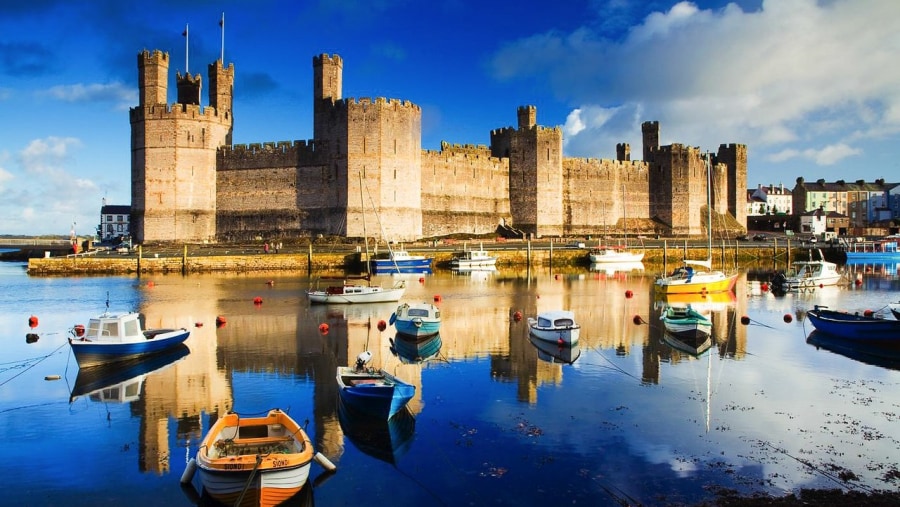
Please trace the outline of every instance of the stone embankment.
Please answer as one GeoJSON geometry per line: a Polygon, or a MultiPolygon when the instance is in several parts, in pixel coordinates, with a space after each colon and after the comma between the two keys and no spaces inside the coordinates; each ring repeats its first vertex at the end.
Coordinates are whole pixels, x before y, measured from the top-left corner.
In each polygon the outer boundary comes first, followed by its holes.
{"type": "MultiPolygon", "coordinates": [[[[365,255],[350,249],[339,251],[332,249],[318,250],[297,248],[267,253],[256,247],[198,247],[184,246],[180,248],[149,248],[123,255],[115,252],[104,252],[29,259],[27,271],[32,276],[55,276],[109,274],[145,274],[229,272],[235,273],[277,271],[294,271],[307,273],[337,271],[362,271],[361,259],[365,255]]],[[[572,267],[589,265],[587,249],[544,245],[539,247],[524,244],[505,244],[494,249],[487,247],[498,258],[497,267],[572,267]]],[[[807,252],[790,248],[789,244],[771,246],[733,244],[712,249],[714,265],[727,266],[748,262],[771,260],[789,264],[791,259],[806,258],[807,252]]],[[[706,249],[681,245],[665,244],[645,249],[644,264],[680,263],[684,258],[701,259],[706,257],[706,249]]],[[[434,258],[434,268],[449,268],[451,259],[461,248],[455,250],[444,247],[421,247],[408,250],[434,258]]]]}

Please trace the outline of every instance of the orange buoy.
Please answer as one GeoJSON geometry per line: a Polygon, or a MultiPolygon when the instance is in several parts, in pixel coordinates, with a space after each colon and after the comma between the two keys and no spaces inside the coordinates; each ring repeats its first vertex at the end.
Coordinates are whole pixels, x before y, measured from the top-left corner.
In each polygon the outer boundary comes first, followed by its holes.
{"type": "Polygon", "coordinates": [[[154,285],[155,285],[153,281],[148,281],[147,286],[150,287],[154,287],[154,285]]]}
{"type": "Polygon", "coordinates": [[[28,320],[28,324],[30,328],[34,328],[38,326],[38,319],[35,315],[31,315],[28,320]]]}
{"type": "Polygon", "coordinates": [[[201,322],[196,322],[195,325],[195,327],[203,327],[203,323],[201,322]]]}
{"type": "Polygon", "coordinates": [[[377,327],[379,331],[384,331],[386,328],[386,322],[383,320],[379,320],[377,324],[377,327]]]}
{"type": "Polygon", "coordinates": [[[321,334],[327,334],[329,330],[329,327],[327,323],[321,323],[318,328],[321,334]]]}
{"type": "Polygon", "coordinates": [[[74,326],[73,331],[75,336],[80,338],[84,336],[85,332],[85,326],[81,324],[78,324],[74,326]]]}
{"type": "Polygon", "coordinates": [[[442,296],[440,295],[434,295],[433,300],[436,302],[441,302],[442,300],[442,296]]]}
{"type": "Polygon", "coordinates": [[[422,284],[424,284],[425,280],[424,276],[419,278],[419,283],[422,284]]]}
{"type": "Polygon", "coordinates": [[[514,321],[518,322],[522,320],[523,316],[522,312],[520,311],[515,311],[513,317],[514,321]]]}
{"type": "Polygon", "coordinates": [[[253,301],[255,305],[259,305],[262,304],[262,298],[258,296],[256,297],[255,297],[253,301]]]}
{"type": "Polygon", "coordinates": [[[633,292],[630,290],[626,290],[625,292],[625,296],[628,300],[629,299],[633,297],[633,292]]]}
{"type": "Polygon", "coordinates": [[[639,325],[644,322],[641,316],[639,315],[634,315],[633,320],[633,322],[635,325],[639,325]]]}
{"type": "Polygon", "coordinates": [[[225,317],[223,316],[217,316],[216,321],[217,325],[222,325],[226,323],[227,321],[225,317]]]}
{"type": "Polygon", "coordinates": [[[742,316],[740,320],[742,325],[749,325],[750,321],[750,319],[748,316],[744,315],[745,316],[742,316]]]}
{"type": "Polygon", "coordinates": [[[866,309],[864,312],[864,316],[868,317],[872,317],[874,314],[874,312],[870,309],[866,309]]]}
{"type": "Polygon", "coordinates": [[[785,314],[783,318],[783,319],[785,323],[791,323],[793,318],[791,314],[785,314]]]}

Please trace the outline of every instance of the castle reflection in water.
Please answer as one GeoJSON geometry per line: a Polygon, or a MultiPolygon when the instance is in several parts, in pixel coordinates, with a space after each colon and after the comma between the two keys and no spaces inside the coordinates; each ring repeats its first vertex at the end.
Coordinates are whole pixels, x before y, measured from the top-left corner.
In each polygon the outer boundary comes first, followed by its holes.
{"type": "MultiPolygon", "coordinates": [[[[567,369],[566,360],[554,360],[529,342],[525,319],[516,320],[516,314],[528,316],[545,309],[564,308],[573,310],[582,328],[579,348],[619,356],[640,355],[642,383],[660,383],[660,364],[694,359],[665,345],[658,319],[662,301],[653,294],[652,277],[639,273],[590,273],[533,275],[498,272],[489,274],[410,276],[405,301],[437,300],[444,315],[437,355],[421,363],[398,356],[391,325],[379,331],[379,322],[387,322],[396,305],[389,303],[366,305],[310,306],[303,292],[310,282],[286,277],[267,280],[237,276],[163,277],[150,284],[144,281],[139,288],[147,327],[190,326],[189,354],[132,381],[131,393],[132,413],[142,420],[140,440],[140,471],[170,473],[172,456],[179,456],[174,472],[181,473],[180,452],[169,448],[168,419],[176,419],[177,442],[196,443],[202,438],[204,414],[220,415],[237,408],[238,413],[252,404],[252,400],[236,400],[231,379],[240,374],[267,374],[313,386],[313,413],[299,416],[314,419],[316,448],[333,459],[341,457],[345,440],[339,423],[335,367],[353,364],[358,353],[369,349],[373,354],[372,365],[390,371],[418,387],[409,407],[414,416],[423,410],[423,395],[430,387],[422,384],[422,369],[457,361],[489,360],[492,379],[517,384],[519,401],[535,404],[539,386],[560,383],[567,369]],[[217,316],[225,323],[217,328],[217,316]],[[252,303],[259,296],[262,304],[252,303]]],[[[712,316],[714,341],[712,353],[740,358],[746,351],[746,326],[740,324],[747,298],[710,296],[691,301],[712,316]]],[[[745,295],[748,284],[742,276],[734,292],[745,295]]]]}

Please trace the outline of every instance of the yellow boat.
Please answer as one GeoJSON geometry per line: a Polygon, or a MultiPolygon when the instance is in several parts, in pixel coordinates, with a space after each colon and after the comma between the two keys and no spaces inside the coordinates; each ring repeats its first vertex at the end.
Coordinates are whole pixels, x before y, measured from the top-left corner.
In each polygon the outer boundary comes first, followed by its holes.
{"type": "Polygon", "coordinates": [[[668,276],[658,278],[655,282],[656,291],[665,294],[708,294],[732,291],[737,278],[737,273],[729,275],[717,270],[711,270],[709,261],[685,261],[685,265],[676,269],[668,276]],[[695,264],[705,267],[707,270],[696,270],[689,264],[695,264]]]}
{"type": "Polygon", "coordinates": [[[305,432],[290,416],[278,409],[273,409],[264,417],[242,417],[235,413],[229,413],[215,422],[205,436],[197,453],[196,460],[205,493],[217,501],[229,505],[245,505],[274,506],[283,503],[301,491],[308,479],[311,463],[315,456],[313,445],[305,432]]]}

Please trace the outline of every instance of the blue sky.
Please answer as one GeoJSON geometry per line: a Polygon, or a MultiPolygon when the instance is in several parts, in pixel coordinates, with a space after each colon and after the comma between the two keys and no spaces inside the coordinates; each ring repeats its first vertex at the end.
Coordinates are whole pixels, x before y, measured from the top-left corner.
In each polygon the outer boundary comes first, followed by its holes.
{"type": "Polygon", "coordinates": [[[714,151],[722,142],[749,145],[748,186],[783,183],[792,188],[797,178],[900,181],[900,74],[899,2],[890,0],[756,0],[679,2],[671,0],[568,0],[561,2],[438,0],[205,0],[87,1],[32,0],[0,3],[0,234],[68,234],[74,221],[79,235],[95,230],[103,197],[110,204],[130,204],[130,128],[127,110],[137,104],[137,53],[158,48],[171,54],[169,103],[175,102],[174,73],[186,70],[203,75],[206,106],[206,65],[220,57],[222,36],[218,21],[225,15],[224,61],[235,64],[234,143],[311,139],[312,56],[337,53],[344,59],[344,97],[386,97],[408,100],[422,107],[423,149],[439,149],[441,142],[488,145],[490,129],[516,125],[516,107],[535,104],[541,126],[562,126],[567,157],[615,158],[615,143],[629,142],[635,159],[641,154],[640,123],[649,120],[661,121],[661,144],[680,143],[714,151]],[[186,60],[184,28],[190,28],[186,60]]]}

